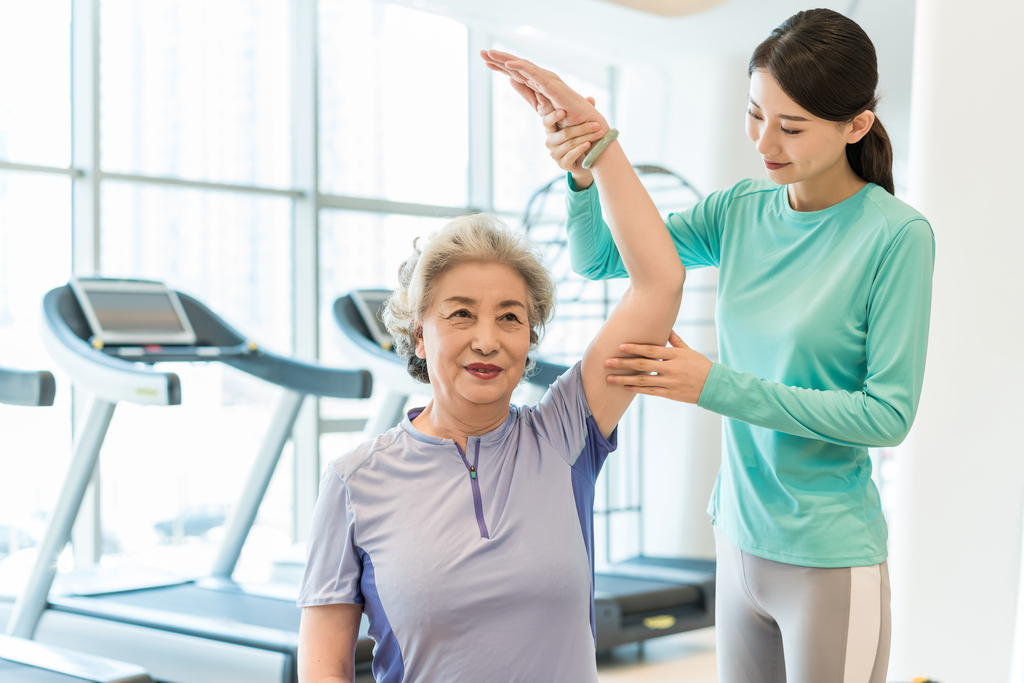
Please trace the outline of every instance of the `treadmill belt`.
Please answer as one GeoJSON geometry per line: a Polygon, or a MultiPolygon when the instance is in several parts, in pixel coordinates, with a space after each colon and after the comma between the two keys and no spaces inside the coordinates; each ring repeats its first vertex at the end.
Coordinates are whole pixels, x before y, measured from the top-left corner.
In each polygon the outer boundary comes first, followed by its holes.
{"type": "Polygon", "coordinates": [[[187,615],[221,619],[297,633],[299,629],[301,611],[294,602],[273,598],[242,593],[220,591],[189,584],[90,596],[90,599],[107,600],[144,608],[187,615]]]}
{"type": "Polygon", "coordinates": [[[628,615],[656,611],[664,611],[675,608],[699,604],[702,598],[700,590],[696,586],[647,579],[606,574],[595,574],[595,589],[597,593],[605,593],[619,604],[622,615],[628,615]]]}
{"type": "Polygon", "coordinates": [[[0,679],[6,683],[90,683],[86,679],[55,672],[6,660],[0,658],[0,679]]]}

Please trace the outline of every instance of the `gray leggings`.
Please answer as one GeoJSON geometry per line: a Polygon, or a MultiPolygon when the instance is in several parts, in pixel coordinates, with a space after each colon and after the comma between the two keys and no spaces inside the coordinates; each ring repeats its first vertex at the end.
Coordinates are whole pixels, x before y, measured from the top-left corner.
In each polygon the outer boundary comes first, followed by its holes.
{"type": "Polygon", "coordinates": [[[715,528],[717,555],[716,612],[717,663],[720,683],[885,683],[891,635],[890,588],[886,562],[869,567],[815,568],[781,563],[754,556],[735,547],[715,528]]]}

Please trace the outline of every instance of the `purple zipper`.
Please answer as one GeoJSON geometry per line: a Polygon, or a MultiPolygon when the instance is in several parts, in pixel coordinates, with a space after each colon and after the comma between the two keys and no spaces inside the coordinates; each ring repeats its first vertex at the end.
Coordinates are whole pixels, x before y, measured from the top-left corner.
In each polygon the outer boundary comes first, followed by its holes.
{"type": "Polygon", "coordinates": [[[479,462],[480,440],[478,439],[476,446],[474,464],[470,464],[458,443],[455,444],[461,457],[469,472],[473,494],[475,512],[480,532],[482,538],[489,539],[489,535],[484,518],[482,507],[482,498],[479,486],[477,469],[479,462]]]}

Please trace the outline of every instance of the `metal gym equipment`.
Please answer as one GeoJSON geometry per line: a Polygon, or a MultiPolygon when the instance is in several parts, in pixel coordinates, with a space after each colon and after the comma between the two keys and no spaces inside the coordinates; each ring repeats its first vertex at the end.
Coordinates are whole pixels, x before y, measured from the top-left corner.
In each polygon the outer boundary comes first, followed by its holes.
{"type": "MultiPolygon", "coordinates": [[[[297,679],[296,664],[300,610],[295,604],[296,595],[274,587],[258,587],[236,583],[230,578],[306,395],[346,398],[367,398],[373,381],[367,371],[332,368],[282,357],[259,348],[198,300],[178,292],[182,306],[197,337],[196,346],[104,346],[92,339],[90,327],[70,285],[51,290],[44,298],[44,344],[79,389],[89,394],[84,421],[76,437],[73,459],[28,584],[16,602],[6,632],[30,639],[45,614],[59,614],[75,624],[75,644],[88,643],[89,651],[115,656],[128,652],[157,677],[168,680],[294,683],[297,679]],[[181,402],[181,386],[177,375],[148,367],[157,362],[224,363],[282,388],[281,396],[234,512],[210,576],[196,580],[166,580],[154,583],[150,577],[109,580],[100,576],[94,586],[65,595],[50,595],[58,556],[66,544],[118,401],[152,405],[175,405],[181,402]]],[[[132,310],[119,312],[130,325],[132,310]]]]}

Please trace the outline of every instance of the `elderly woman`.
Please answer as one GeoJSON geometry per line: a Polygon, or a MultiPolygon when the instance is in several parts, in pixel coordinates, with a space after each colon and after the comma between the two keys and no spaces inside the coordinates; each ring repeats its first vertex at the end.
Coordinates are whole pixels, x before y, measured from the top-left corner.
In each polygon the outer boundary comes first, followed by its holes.
{"type": "Polygon", "coordinates": [[[299,603],[303,608],[298,675],[304,683],[353,680],[353,655],[361,613],[367,613],[375,646],[373,672],[377,682],[596,681],[593,600],[593,486],[607,454],[615,448],[614,428],[635,394],[612,382],[604,359],[620,355],[621,343],[641,341],[664,347],[679,306],[685,272],[656,209],[616,142],[599,155],[592,168],[606,204],[611,229],[631,279],[630,286],[579,362],[556,381],[537,405],[518,407],[509,401],[530,365],[530,357],[553,310],[555,287],[538,251],[524,237],[486,214],[455,219],[417,248],[400,269],[400,285],[387,305],[386,322],[413,376],[431,384],[433,397],[426,407],[410,410],[400,425],[330,462],[322,480],[299,603]]]}

